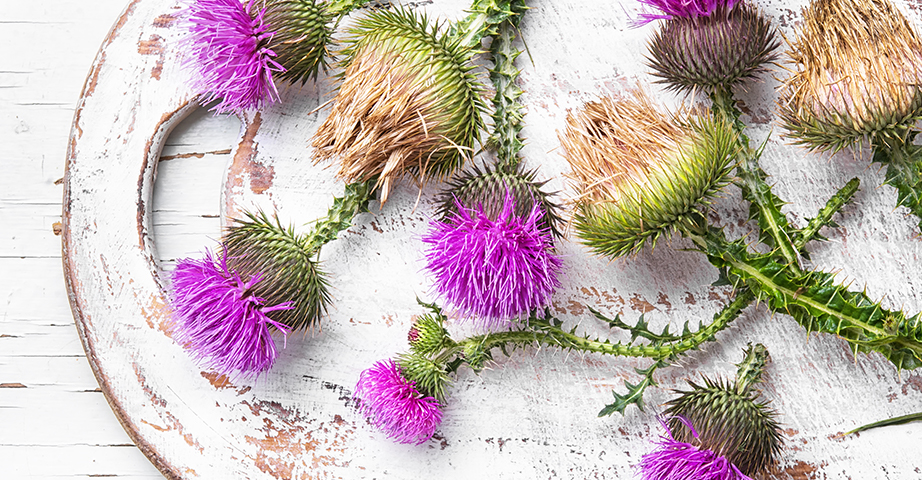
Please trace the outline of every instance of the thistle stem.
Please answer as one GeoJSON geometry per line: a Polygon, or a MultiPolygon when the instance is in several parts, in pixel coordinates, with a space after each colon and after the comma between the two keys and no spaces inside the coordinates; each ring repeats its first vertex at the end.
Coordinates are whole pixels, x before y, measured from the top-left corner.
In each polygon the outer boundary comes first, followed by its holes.
{"type": "Polygon", "coordinates": [[[488,35],[493,35],[497,33],[497,26],[516,14],[513,10],[512,2],[518,0],[474,0],[469,10],[469,15],[451,26],[448,37],[453,40],[458,40],[463,47],[474,49],[478,48],[483,38],[488,35]]]}
{"type": "Polygon", "coordinates": [[[874,161],[888,166],[885,183],[895,187],[898,193],[897,204],[908,208],[919,220],[918,227],[922,230],[922,148],[912,143],[918,132],[909,129],[903,136],[897,138],[883,137],[876,139],[873,145],[874,153],[874,161]]]}
{"type": "Polygon", "coordinates": [[[368,212],[368,205],[373,198],[374,187],[377,181],[377,176],[364,182],[358,182],[346,185],[344,196],[336,197],[326,216],[315,221],[312,229],[307,235],[305,243],[309,251],[316,254],[322,246],[337,238],[338,233],[351,227],[353,218],[360,213],[368,212]]]}
{"type": "Polygon", "coordinates": [[[756,384],[761,382],[761,377],[763,373],[769,357],[768,351],[765,346],[760,343],[754,346],[750,345],[746,348],[744,360],[738,365],[735,387],[736,393],[740,395],[747,395],[751,388],[756,384]]]}
{"type": "Polygon", "coordinates": [[[351,12],[364,6],[373,0],[334,0],[329,3],[327,7],[332,14],[337,17],[343,17],[351,12]]]}
{"type": "Polygon", "coordinates": [[[493,100],[494,109],[493,118],[495,127],[489,142],[495,148],[499,167],[513,172],[520,161],[519,153],[524,146],[521,136],[524,109],[519,99],[524,91],[515,83],[521,71],[513,63],[522,52],[514,47],[514,42],[522,15],[527,8],[523,0],[512,0],[511,9],[515,14],[499,25],[490,45],[490,51],[494,64],[490,72],[490,78],[496,90],[493,100]]]}

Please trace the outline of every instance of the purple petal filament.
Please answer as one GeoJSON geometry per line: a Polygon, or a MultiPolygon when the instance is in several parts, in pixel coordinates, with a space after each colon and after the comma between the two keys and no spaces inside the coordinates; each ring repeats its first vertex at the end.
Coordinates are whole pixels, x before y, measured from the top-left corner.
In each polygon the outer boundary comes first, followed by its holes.
{"type": "Polygon", "coordinates": [[[231,377],[248,377],[257,376],[271,367],[277,356],[276,346],[270,332],[270,325],[287,335],[290,331],[286,326],[270,319],[266,314],[272,311],[292,308],[291,301],[268,307],[264,306],[264,299],[254,296],[250,291],[261,279],[257,274],[244,283],[238,274],[228,272],[224,256],[219,261],[208,252],[203,259],[181,259],[172,274],[173,307],[175,320],[174,339],[188,350],[193,358],[203,366],[231,377]]]}
{"type": "MultiPolygon", "coordinates": [[[[639,466],[643,480],[752,480],[749,476],[745,475],[732,463],[726,458],[717,454],[710,450],[701,448],[689,443],[677,441],[673,438],[669,426],[662,422],[667,434],[661,437],[657,444],[657,449],[643,456],[639,466]]],[[[697,434],[685,418],[677,417],[688,425],[696,439],[697,434]]]]}
{"type": "Polygon", "coordinates": [[[278,100],[278,93],[272,77],[273,72],[284,72],[284,68],[272,59],[277,55],[267,45],[273,34],[263,20],[265,10],[258,10],[253,6],[258,2],[250,2],[247,8],[238,0],[195,0],[186,12],[189,35],[185,40],[186,56],[185,63],[195,67],[196,73],[192,81],[192,88],[206,95],[203,104],[219,98],[221,102],[211,109],[217,113],[236,113],[278,100]]]}
{"type": "Polygon", "coordinates": [[[554,252],[552,241],[547,230],[540,227],[544,212],[536,202],[525,219],[514,216],[515,202],[511,194],[506,193],[503,208],[496,220],[489,219],[480,205],[475,211],[458,203],[458,212],[445,221],[433,221],[422,241],[428,245],[425,255],[428,263],[427,269],[434,277],[434,285],[439,295],[464,315],[474,315],[487,327],[508,326],[510,319],[526,314],[531,310],[548,304],[554,291],[560,284],[558,277],[563,263],[554,252]]]}
{"type": "Polygon", "coordinates": [[[740,0],[639,0],[641,4],[652,7],[661,13],[655,13],[645,12],[640,14],[637,25],[643,25],[655,20],[664,19],[669,19],[677,17],[688,18],[704,16],[709,16],[719,7],[724,6],[729,9],[736,5],[740,0]]]}
{"type": "Polygon", "coordinates": [[[397,442],[407,444],[421,444],[432,437],[442,418],[441,405],[432,397],[426,397],[415,388],[415,383],[407,379],[403,376],[399,367],[393,360],[389,359],[377,363],[361,373],[353,396],[360,401],[360,408],[387,437],[397,442]]]}

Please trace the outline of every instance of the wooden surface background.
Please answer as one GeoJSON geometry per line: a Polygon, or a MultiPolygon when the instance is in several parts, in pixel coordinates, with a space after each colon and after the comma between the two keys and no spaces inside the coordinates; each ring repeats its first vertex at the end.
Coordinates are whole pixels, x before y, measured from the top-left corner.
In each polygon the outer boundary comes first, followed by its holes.
{"type": "MultiPolygon", "coordinates": [[[[283,219],[302,223],[318,216],[341,187],[322,166],[312,166],[304,140],[326,114],[307,113],[329,96],[329,83],[285,90],[282,104],[249,118],[243,130],[235,117],[213,117],[191,104],[171,57],[170,2],[137,0],[122,15],[122,2],[35,2],[3,9],[0,64],[0,158],[9,173],[0,177],[0,374],[0,478],[100,477],[157,478],[161,475],[132,444],[105,401],[103,388],[137,441],[165,473],[186,478],[410,478],[422,475],[449,478],[627,478],[659,430],[653,416],[632,410],[626,417],[595,418],[595,414],[644,362],[530,349],[502,360],[478,377],[466,371],[456,381],[443,426],[434,440],[417,448],[390,444],[354,412],[349,396],[360,368],[405,349],[405,332],[419,310],[412,298],[428,293],[417,251],[437,184],[419,191],[405,183],[384,208],[372,212],[323,253],[328,269],[335,274],[337,306],[316,338],[291,338],[275,370],[254,385],[235,384],[196,369],[164,331],[160,273],[180,258],[213,246],[225,207],[279,207],[283,219]],[[67,149],[71,149],[69,256],[83,333],[104,388],[94,378],[71,317],[61,273],[60,248],[62,179],[67,149]],[[67,134],[82,83],[90,72],[71,144],[67,134]],[[149,139],[162,139],[183,114],[189,114],[159,150],[149,139]],[[134,246],[119,245],[123,233],[133,233],[134,246]],[[145,88],[112,89],[120,82],[145,88]],[[113,21],[115,29],[95,54],[113,21]]],[[[830,336],[807,337],[793,320],[755,306],[713,343],[657,377],[665,388],[680,387],[686,375],[730,375],[746,342],[763,341],[773,354],[764,393],[781,412],[787,443],[780,471],[765,478],[922,479],[917,460],[922,427],[917,423],[840,439],[837,434],[878,418],[922,410],[922,376],[897,371],[878,356],[852,357],[844,343],[830,336]]],[[[523,63],[529,163],[551,179],[551,188],[567,192],[555,134],[568,110],[601,95],[620,93],[650,79],[643,64],[644,42],[653,28],[627,29],[634,2],[535,2],[523,28],[535,64],[523,63]]],[[[808,217],[849,177],[862,177],[862,192],[838,220],[843,227],[825,232],[831,241],[813,246],[813,263],[912,313],[922,308],[917,272],[922,250],[914,219],[893,208],[895,194],[861,155],[812,156],[772,140],[763,161],[796,220],[808,217]]],[[[656,326],[708,319],[727,300],[728,290],[709,286],[716,276],[700,255],[671,248],[687,246],[680,240],[612,264],[590,256],[576,244],[562,245],[569,272],[553,306],[562,318],[588,332],[605,333],[587,313],[585,303],[634,322],[642,312],[656,326]]],[[[775,81],[767,79],[743,94],[756,142],[771,133],[775,81]]],[[[750,229],[732,188],[713,216],[739,235],[750,229]]],[[[805,1],[758,1],[789,36],[805,1]]],[[[428,12],[460,16],[464,1],[419,2],[428,12]]],[[[917,26],[921,21],[914,2],[897,2],[917,26]]],[[[646,396],[652,408],[670,396],[664,389],[646,396]]]]}

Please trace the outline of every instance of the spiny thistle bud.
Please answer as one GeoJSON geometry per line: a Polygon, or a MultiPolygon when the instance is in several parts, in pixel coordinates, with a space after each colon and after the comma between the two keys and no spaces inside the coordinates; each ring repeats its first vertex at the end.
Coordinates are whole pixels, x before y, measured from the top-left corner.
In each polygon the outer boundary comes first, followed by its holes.
{"type": "Polygon", "coordinates": [[[221,100],[212,110],[218,113],[235,112],[255,108],[278,100],[278,93],[273,77],[273,73],[293,82],[303,82],[314,76],[323,65],[335,15],[327,9],[326,4],[316,0],[266,0],[243,3],[239,0],[195,0],[185,12],[188,34],[184,41],[186,48],[185,63],[194,69],[196,74],[192,81],[192,88],[206,95],[204,103],[217,99],[221,100]]]}
{"type": "Polygon", "coordinates": [[[746,357],[740,365],[736,380],[733,384],[705,379],[703,387],[690,382],[692,390],[681,392],[681,396],[669,402],[666,414],[671,416],[667,430],[670,435],[660,440],[661,449],[644,456],[639,466],[645,480],[683,480],[691,478],[706,480],[743,480],[775,464],[781,451],[782,441],[780,427],[775,419],[776,413],[767,406],[767,402],[759,401],[760,393],[752,387],[760,381],[769,352],[760,344],[746,349],[746,357]]]}
{"type": "Polygon", "coordinates": [[[445,366],[437,363],[425,356],[415,352],[411,352],[398,356],[397,362],[401,369],[402,375],[415,384],[417,389],[424,395],[433,397],[440,402],[444,402],[447,396],[446,391],[450,381],[446,371],[445,366]]]}
{"type": "Polygon", "coordinates": [[[794,64],[793,75],[784,81],[779,106],[783,127],[789,130],[788,137],[810,149],[835,152],[865,138],[872,140],[880,136],[897,138],[922,117],[922,43],[905,17],[888,0],[816,0],[805,9],[803,26],[799,39],[790,45],[789,55],[794,64]]]}
{"type": "Polygon", "coordinates": [[[413,351],[421,355],[426,355],[437,353],[444,345],[449,336],[441,321],[441,316],[432,314],[427,314],[416,319],[408,334],[408,340],[413,351]]]}
{"type": "Polygon", "coordinates": [[[318,161],[339,158],[341,165],[338,176],[350,182],[367,180],[377,175],[382,203],[386,201],[393,182],[409,173],[421,183],[428,176],[439,178],[452,174],[471,155],[483,127],[481,115],[486,106],[480,96],[483,89],[472,74],[471,51],[438,32],[436,25],[430,26],[426,18],[406,10],[398,9],[394,11],[379,10],[358,21],[343,52],[345,68],[344,77],[329,116],[318,129],[312,141],[318,161]]]}
{"type": "Polygon", "coordinates": [[[611,257],[617,257],[636,252],[647,242],[655,243],[659,237],[699,214],[698,205],[704,203],[727,184],[738,148],[737,134],[721,120],[709,116],[681,114],[673,117],[657,111],[643,92],[637,92],[632,99],[616,100],[608,97],[587,104],[580,110],[568,115],[565,131],[559,136],[578,193],[575,226],[579,238],[596,253],[611,257]]]}
{"type": "Polygon", "coordinates": [[[779,45],[770,22],[757,8],[744,3],[725,5],[717,2],[715,7],[705,15],[677,16],[662,23],[650,42],[650,66],[655,70],[654,74],[671,89],[686,92],[698,89],[711,90],[718,87],[727,89],[744,80],[752,78],[765,71],[765,65],[778,57],[774,52],[779,45]]]}
{"type": "Polygon", "coordinates": [[[440,424],[442,419],[441,404],[433,397],[422,394],[416,387],[415,382],[405,377],[400,366],[391,359],[379,362],[361,373],[354,392],[354,398],[359,402],[359,408],[372,422],[390,438],[400,443],[409,443],[420,444],[431,438],[440,424]]]}
{"type": "Polygon", "coordinates": [[[310,250],[305,236],[296,234],[292,228],[284,229],[277,217],[273,223],[265,213],[246,213],[246,218],[229,227],[223,239],[229,268],[246,278],[259,274],[263,280],[253,287],[253,294],[265,299],[270,303],[292,302],[293,308],[271,313],[272,319],[295,330],[311,328],[319,324],[320,317],[325,314],[331,301],[328,291],[328,284],[316,261],[312,259],[316,252],[310,250]]]}

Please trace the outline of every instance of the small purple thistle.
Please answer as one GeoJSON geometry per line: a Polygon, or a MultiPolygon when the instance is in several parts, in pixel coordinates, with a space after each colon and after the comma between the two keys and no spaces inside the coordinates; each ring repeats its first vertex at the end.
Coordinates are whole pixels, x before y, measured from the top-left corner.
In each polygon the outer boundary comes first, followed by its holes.
{"type": "Polygon", "coordinates": [[[239,0],[196,0],[185,12],[189,35],[184,41],[187,52],[184,63],[194,68],[197,72],[192,81],[192,89],[206,94],[203,104],[216,99],[222,99],[212,110],[217,113],[235,113],[261,106],[278,100],[278,92],[273,80],[273,72],[284,72],[285,68],[274,60],[276,53],[267,46],[274,33],[269,31],[270,26],[264,23],[265,9],[257,10],[251,1],[246,8],[239,0]]]}
{"type": "Polygon", "coordinates": [[[409,380],[404,377],[399,366],[392,359],[376,362],[378,363],[361,373],[353,396],[360,401],[360,408],[387,437],[399,443],[410,444],[420,444],[430,439],[441,422],[442,417],[441,406],[435,398],[425,396],[416,389],[415,382],[409,380]]]}
{"type": "Polygon", "coordinates": [[[554,253],[552,240],[546,227],[541,228],[544,212],[536,201],[525,219],[514,216],[515,200],[508,191],[505,196],[502,210],[495,221],[485,216],[483,205],[474,210],[457,203],[457,213],[450,214],[447,221],[432,221],[429,231],[421,240],[429,246],[425,254],[428,264],[426,268],[435,278],[435,289],[444,299],[464,315],[476,315],[486,328],[501,326],[508,327],[511,319],[548,304],[554,291],[560,284],[558,277],[562,267],[562,260],[554,253]]]}
{"type": "Polygon", "coordinates": [[[244,283],[237,273],[228,273],[225,256],[218,261],[209,251],[203,259],[181,259],[172,274],[172,290],[175,324],[174,339],[186,348],[197,362],[224,375],[247,377],[257,376],[272,367],[277,356],[276,345],[270,334],[269,324],[287,336],[290,328],[269,318],[266,314],[272,311],[292,308],[291,301],[268,307],[263,307],[264,299],[252,295],[251,290],[261,279],[257,274],[244,283]]]}
{"type": "Polygon", "coordinates": [[[636,25],[641,26],[656,20],[666,20],[678,17],[690,18],[704,16],[709,16],[719,7],[724,6],[728,10],[735,6],[740,0],[639,0],[641,4],[652,7],[662,13],[646,12],[640,14],[636,25]]]}
{"type": "MultiPolygon", "coordinates": [[[[675,440],[667,424],[661,421],[667,433],[656,442],[659,448],[645,455],[638,466],[643,480],[752,480],[750,476],[745,475],[731,462],[726,458],[715,453],[710,450],[701,448],[692,444],[675,440]]],[[[676,417],[688,427],[697,439],[697,434],[688,420],[682,417],[676,417]]]]}

